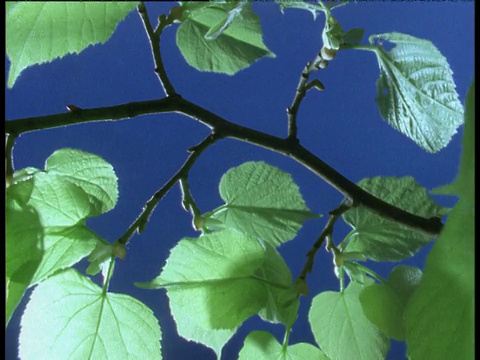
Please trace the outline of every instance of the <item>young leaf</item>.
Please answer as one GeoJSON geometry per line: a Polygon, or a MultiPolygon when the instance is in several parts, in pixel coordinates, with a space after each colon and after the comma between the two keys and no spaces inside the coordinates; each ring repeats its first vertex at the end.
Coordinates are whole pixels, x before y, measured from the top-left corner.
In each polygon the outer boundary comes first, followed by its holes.
{"type": "Polygon", "coordinates": [[[21,320],[19,354],[22,359],[104,359],[108,358],[121,359],[161,359],[161,330],[151,310],[141,302],[130,296],[105,292],[95,284],[72,268],[58,273],[43,282],[34,290],[21,320]]]}
{"type": "Polygon", "coordinates": [[[385,285],[373,284],[363,289],[360,295],[360,300],[365,316],[382,330],[387,337],[401,341],[405,338],[403,317],[405,307],[412,293],[419,283],[421,279],[422,273],[418,268],[407,266],[397,266],[392,271],[385,285]]]}
{"type": "Polygon", "coordinates": [[[230,16],[233,4],[228,2],[223,4],[218,3],[213,6],[205,6],[189,11],[189,17],[178,27],[176,38],[177,45],[188,64],[200,71],[205,71],[221,73],[232,75],[247,67],[255,61],[265,56],[276,57],[264,44],[262,40],[262,33],[258,17],[251,9],[250,5],[241,6],[234,16],[230,16]],[[208,40],[209,36],[215,40],[208,40]]]}
{"type": "MultiPolygon", "coordinates": [[[[263,162],[248,162],[229,170],[222,178],[219,186],[220,194],[226,204],[213,211],[209,218],[219,220],[228,227],[235,228],[248,235],[277,246],[295,237],[303,222],[319,216],[310,211],[305,204],[297,186],[292,179],[290,175],[278,169],[263,162]]],[[[207,227],[209,223],[207,219],[207,227]]]]}
{"type": "Polygon", "coordinates": [[[332,359],[370,360],[377,359],[384,359],[390,347],[389,341],[376,326],[364,316],[359,297],[362,286],[352,281],[343,292],[335,292],[329,291],[321,293],[314,298],[308,316],[311,328],[317,343],[327,356],[332,359]]]}
{"type": "MultiPolygon", "coordinates": [[[[43,233],[43,257],[32,280],[32,284],[37,283],[60,269],[73,265],[91,252],[98,241],[102,241],[95,233],[86,227],[84,223],[87,218],[98,215],[114,206],[117,196],[117,179],[112,167],[98,156],[71,149],[65,149],[54,152],[52,163],[49,158],[46,163],[46,171],[30,170],[28,177],[24,171],[21,176],[14,176],[14,179],[31,177],[33,186],[23,196],[25,204],[35,210],[38,215],[43,233]],[[79,171],[79,162],[83,167],[83,171],[79,171]]],[[[7,253],[7,258],[15,257],[15,253],[7,253]]]]}
{"type": "Polygon", "coordinates": [[[211,348],[219,355],[223,346],[235,332],[237,327],[249,317],[255,314],[266,305],[268,292],[266,280],[258,277],[257,271],[265,262],[265,250],[259,242],[234,230],[227,230],[202,236],[198,239],[184,238],[172,249],[169,257],[160,275],[150,283],[136,285],[145,288],[155,288],[166,287],[172,314],[176,322],[179,335],[189,340],[199,342],[211,348]]]}
{"type": "Polygon", "coordinates": [[[390,125],[411,139],[428,152],[436,152],[446,146],[463,121],[463,109],[456,92],[451,70],[447,61],[434,45],[429,41],[398,33],[384,33],[370,36],[369,41],[373,44],[375,40],[390,41],[396,45],[392,50],[386,51],[380,46],[375,51],[378,60],[381,72],[377,85],[377,97],[376,101],[381,115],[390,125]]]}
{"type": "Polygon", "coordinates": [[[6,18],[6,51],[11,63],[8,79],[8,86],[12,87],[22,71],[31,65],[44,63],[71,53],[79,53],[90,45],[105,42],[110,38],[119,22],[136,6],[136,2],[57,2],[46,1],[42,2],[19,2],[14,6],[10,6],[6,18]]]}
{"type": "Polygon", "coordinates": [[[467,97],[463,149],[460,170],[454,188],[460,193],[460,199],[451,212],[443,230],[427,258],[422,281],[407,306],[405,317],[407,352],[411,359],[435,358],[440,360],[454,359],[474,359],[474,277],[475,229],[475,194],[474,171],[466,165],[474,165],[474,119],[475,108],[474,85],[473,81],[467,97]],[[459,188],[459,184],[465,187],[459,188]]]}
{"type": "Polygon", "coordinates": [[[302,360],[306,359],[313,360],[329,360],[322,351],[313,345],[306,343],[300,343],[293,345],[284,348],[275,338],[272,334],[264,331],[253,331],[245,339],[244,345],[239,354],[239,360],[249,360],[253,359],[258,360],[302,360]]]}
{"type": "MultiPolygon", "coordinates": [[[[354,229],[348,236],[347,251],[356,251],[364,253],[369,258],[376,261],[398,261],[411,256],[423,246],[430,242],[432,238],[425,234],[411,229],[375,214],[365,209],[357,207],[347,211],[342,218],[354,229]]],[[[436,204],[427,194],[424,188],[419,185],[412,177],[397,178],[393,177],[376,177],[362,180],[357,184],[367,191],[387,202],[414,214],[428,218],[436,216],[441,218],[448,210],[436,204]]]]}

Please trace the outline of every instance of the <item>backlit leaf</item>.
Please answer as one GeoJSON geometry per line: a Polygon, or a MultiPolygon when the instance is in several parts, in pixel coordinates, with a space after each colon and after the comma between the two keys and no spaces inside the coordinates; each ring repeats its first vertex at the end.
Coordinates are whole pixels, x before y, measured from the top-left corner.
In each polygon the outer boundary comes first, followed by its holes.
{"type": "Polygon", "coordinates": [[[372,44],[376,41],[389,41],[396,45],[391,51],[386,51],[380,46],[375,50],[381,73],[377,85],[377,103],[381,116],[393,127],[411,139],[428,152],[437,152],[448,144],[458,128],[463,122],[463,108],[458,98],[450,67],[446,59],[430,41],[425,40],[398,33],[384,33],[370,36],[369,40],[372,44]]]}
{"type": "MultiPolygon", "coordinates": [[[[360,207],[348,210],[342,217],[353,229],[347,237],[348,239],[347,251],[355,251],[364,253],[370,259],[378,261],[398,261],[411,256],[423,246],[431,241],[432,237],[420,232],[406,227],[396,222],[384,218],[360,207]]],[[[397,178],[393,177],[375,177],[362,180],[357,184],[370,193],[387,202],[411,213],[428,218],[436,216],[441,218],[448,210],[436,204],[427,194],[424,188],[417,183],[412,177],[397,178]]]]}
{"type": "Polygon", "coordinates": [[[178,28],[176,37],[177,45],[188,64],[201,71],[217,72],[232,75],[247,67],[255,61],[265,56],[274,57],[273,53],[269,51],[262,41],[262,33],[258,17],[251,9],[249,4],[236,7],[234,2],[216,3],[209,6],[202,6],[189,11],[189,16],[178,28]]]}
{"type": "Polygon", "coordinates": [[[161,332],[159,325],[151,310],[141,302],[127,295],[106,292],[73,269],[70,269],[56,274],[43,282],[34,290],[21,321],[21,325],[19,353],[21,358],[27,360],[78,359],[162,359],[160,348],[161,332]]]}
{"type": "Polygon", "coordinates": [[[264,331],[253,331],[245,339],[244,345],[239,354],[239,360],[252,360],[250,359],[261,360],[329,360],[321,350],[310,344],[306,343],[299,343],[288,346],[284,349],[278,342],[272,334],[264,331]]]}
{"type": "Polygon", "coordinates": [[[119,22],[136,6],[136,2],[64,2],[44,1],[42,2],[19,2],[14,6],[10,6],[6,18],[6,52],[11,62],[8,79],[8,86],[12,87],[18,77],[23,70],[31,65],[49,62],[56,58],[60,58],[67,54],[79,53],[90,45],[105,42],[110,38],[119,22]]]}
{"type": "MultiPolygon", "coordinates": [[[[319,216],[310,211],[306,205],[296,185],[290,175],[278,169],[263,162],[248,162],[229,170],[222,178],[220,184],[220,194],[226,204],[213,211],[209,217],[220,221],[227,227],[235,228],[244,233],[273,245],[277,246],[295,237],[303,222],[319,216]]],[[[208,228],[209,219],[207,218],[206,223],[208,228]]]]}
{"type": "Polygon", "coordinates": [[[384,360],[390,346],[389,341],[381,331],[366,318],[363,312],[359,297],[362,286],[355,282],[351,282],[343,292],[334,292],[330,291],[322,292],[313,299],[308,317],[315,340],[326,355],[331,359],[368,360],[384,360]]]}

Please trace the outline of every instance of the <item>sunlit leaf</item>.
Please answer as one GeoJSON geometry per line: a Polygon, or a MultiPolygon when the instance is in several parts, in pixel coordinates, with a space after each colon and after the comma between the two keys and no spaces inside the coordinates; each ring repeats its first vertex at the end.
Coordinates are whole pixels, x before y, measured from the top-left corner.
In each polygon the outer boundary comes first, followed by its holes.
{"type": "Polygon", "coordinates": [[[393,269],[385,285],[373,284],[363,289],[360,295],[360,300],[365,316],[382,330],[387,337],[401,341],[404,340],[404,324],[403,317],[405,307],[412,293],[418,285],[421,279],[422,273],[418,268],[407,266],[398,266],[393,269]]]}
{"type": "MultiPolygon", "coordinates": [[[[396,222],[384,218],[358,206],[348,211],[342,217],[353,229],[348,236],[347,251],[363,252],[367,258],[378,261],[398,261],[411,256],[423,246],[430,242],[433,238],[423,233],[406,227],[396,222]]],[[[417,183],[412,177],[397,178],[393,177],[375,177],[362,180],[357,184],[370,193],[389,203],[409,212],[426,218],[435,217],[442,217],[448,210],[438,205],[429,197],[424,188],[417,183]]]]}
{"type": "Polygon", "coordinates": [[[467,97],[465,125],[460,171],[453,189],[459,193],[460,199],[449,215],[442,231],[427,258],[422,281],[407,306],[405,317],[407,352],[411,360],[434,358],[440,360],[455,359],[474,359],[474,311],[475,221],[474,145],[475,139],[474,134],[475,110],[474,83],[473,81],[467,97]]]}
{"type": "Polygon", "coordinates": [[[105,42],[110,38],[119,22],[136,6],[136,2],[61,2],[45,1],[43,2],[19,2],[14,6],[10,6],[6,15],[6,52],[11,62],[8,79],[8,86],[12,87],[18,77],[23,70],[31,65],[49,62],[56,58],[60,58],[69,53],[79,53],[90,45],[105,42]]]}
{"type": "Polygon", "coordinates": [[[398,33],[384,33],[370,36],[369,40],[372,44],[376,41],[389,41],[396,45],[392,50],[386,51],[380,46],[375,50],[379,64],[381,72],[377,85],[377,103],[381,116],[391,125],[429,152],[437,152],[448,144],[458,128],[463,122],[463,108],[458,98],[450,67],[446,59],[430,41],[425,40],[398,33]]]}
{"type": "MultiPolygon", "coordinates": [[[[222,178],[220,184],[220,194],[226,204],[213,211],[209,217],[220,221],[228,227],[235,228],[244,233],[271,244],[277,246],[295,237],[303,222],[319,216],[310,211],[306,205],[296,185],[290,175],[278,169],[263,162],[248,162],[229,170],[222,178]]],[[[207,219],[207,227],[210,221],[207,219]]]]}
{"type": "MultiPolygon", "coordinates": [[[[60,269],[73,265],[89,254],[102,239],[85,225],[85,220],[90,217],[98,215],[114,206],[118,192],[117,185],[117,179],[112,167],[98,156],[71,149],[65,149],[54,152],[52,163],[49,158],[46,163],[46,172],[30,168],[28,171],[21,171],[19,175],[14,174],[14,180],[20,184],[21,179],[31,179],[32,187],[24,191],[22,197],[25,206],[29,206],[37,213],[42,231],[43,241],[43,257],[32,280],[32,284],[37,283],[60,269]],[[83,166],[85,170],[79,170],[79,163],[83,166]]],[[[7,253],[7,258],[16,257],[15,253],[7,253]]]]}
{"type": "Polygon", "coordinates": [[[233,10],[234,3],[227,2],[222,4],[218,3],[211,6],[203,6],[189,11],[188,19],[182,22],[177,31],[177,45],[188,64],[201,71],[217,72],[232,75],[247,67],[255,61],[265,56],[274,57],[273,53],[269,51],[262,41],[262,32],[258,17],[251,9],[251,5],[244,5],[233,10]]]}
{"type": "Polygon", "coordinates": [[[33,207],[25,205],[24,196],[30,192],[33,187],[33,178],[29,181],[25,181],[11,185],[6,192],[6,227],[5,231],[6,235],[5,241],[6,261],[5,267],[6,273],[6,323],[8,323],[13,313],[24,294],[25,291],[29,286],[43,256],[43,240],[44,236],[42,227],[37,213],[33,207]]]}
{"type": "Polygon", "coordinates": [[[384,359],[390,347],[389,341],[381,331],[366,318],[363,312],[359,297],[362,286],[355,282],[351,282],[343,292],[322,292],[313,299],[308,317],[313,334],[317,343],[327,356],[332,359],[367,360],[384,359]]]}
{"type": "Polygon", "coordinates": [[[151,310],[141,302],[127,295],[104,292],[101,288],[72,269],[70,269],[56,274],[43,282],[34,291],[22,317],[21,324],[19,353],[21,358],[26,360],[59,359],[162,359],[160,348],[161,332],[159,325],[151,310]]]}
{"type": "Polygon", "coordinates": [[[322,351],[313,345],[306,343],[300,343],[288,346],[284,349],[278,342],[272,334],[264,331],[253,331],[245,339],[244,345],[239,354],[239,360],[252,360],[250,359],[261,360],[329,360],[322,351]]]}

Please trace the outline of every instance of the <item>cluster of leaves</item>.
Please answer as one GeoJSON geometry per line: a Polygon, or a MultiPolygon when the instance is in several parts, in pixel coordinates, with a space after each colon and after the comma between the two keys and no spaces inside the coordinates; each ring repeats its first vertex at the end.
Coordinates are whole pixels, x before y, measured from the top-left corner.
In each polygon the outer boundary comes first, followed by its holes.
{"type": "MultiPolygon", "coordinates": [[[[220,358],[222,348],[246,319],[257,314],[265,321],[284,324],[287,334],[282,345],[268,332],[254,331],[246,337],[239,359],[305,358],[332,359],[383,359],[389,350],[389,339],[406,340],[410,359],[473,358],[473,323],[474,95],[473,84],[466,102],[464,146],[458,179],[437,191],[459,196],[460,200],[449,215],[445,227],[431,251],[423,274],[418,268],[397,266],[386,280],[376,284],[371,277],[379,278],[359,261],[399,261],[413,255],[432,238],[357,207],[349,210],[342,217],[353,229],[333,252],[341,291],[320,293],[313,298],[308,317],[318,347],[308,343],[288,344],[288,334],[297,317],[299,296],[306,293],[305,284],[293,281],[291,272],[276,247],[294,238],[304,221],[320,217],[309,210],[291,176],[263,162],[249,162],[229,170],[221,179],[219,187],[224,204],[200,216],[196,222],[203,234],[197,238],[183,238],[176,244],[157,279],[136,285],[151,289],[166,288],[179,335],[212,348],[220,358]],[[345,273],[352,281],[344,288],[345,273]],[[464,328],[452,335],[451,328],[464,328]]],[[[107,291],[113,273],[115,257],[124,257],[124,247],[109,243],[85,226],[86,219],[103,214],[115,206],[118,194],[117,180],[112,166],[96,155],[65,148],[49,156],[44,170],[26,168],[15,172],[6,193],[6,230],[7,324],[27,288],[36,286],[22,318],[19,355],[23,358],[161,358],[161,329],[151,310],[132,297],[107,291]],[[87,256],[92,263],[86,273],[91,276],[102,270],[104,280],[102,288],[71,267],[87,256]]],[[[434,152],[446,146],[464,118],[447,61],[430,42],[397,33],[371,35],[369,45],[359,45],[359,37],[343,30],[326,5],[296,2],[282,4],[283,8],[296,7],[327,15],[322,37],[325,47],[335,50],[353,48],[375,52],[380,66],[377,103],[384,119],[427,151],[434,152]],[[387,52],[375,40],[389,41],[397,46],[387,52]]],[[[37,3],[7,2],[7,54],[12,61],[7,84],[11,87],[23,69],[71,53],[77,53],[91,44],[107,41],[120,21],[138,4],[134,2],[76,3],[41,2],[37,3]]],[[[234,74],[263,56],[274,56],[263,43],[259,20],[247,1],[200,3],[183,2],[160,20],[160,27],[179,22],[177,44],[186,61],[198,70],[234,74]]],[[[386,202],[424,217],[441,217],[449,211],[435,204],[411,177],[363,179],[358,185],[386,202]]]]}

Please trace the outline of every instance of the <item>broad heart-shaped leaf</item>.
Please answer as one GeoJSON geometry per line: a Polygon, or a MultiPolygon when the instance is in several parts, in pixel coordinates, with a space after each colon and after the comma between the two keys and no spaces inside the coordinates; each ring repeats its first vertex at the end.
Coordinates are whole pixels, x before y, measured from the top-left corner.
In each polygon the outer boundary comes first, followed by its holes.
{"type": "Polygon", "coordinates": [[[177,31],[176,40],[178,46],[187,63],[198,70],[221,73],[232,75],[247,67],[255,61],[265,56],[276,57],[264,44],[262,40],[262,32],[258,17],[251,9],[250,3],[240,7],[235,7],[235,3],[227,2],[222,4],[218,3],[202,7],[189,11],[189,16],[180,26],[177,31]],[[207,33],[213,39],[211,41],[206,38],[207,33]]]}
{"type": "Polygon", "coordinates": [[[395,32],[373,35],[368,40],[373,44],[375,40],[392,42],[396,45],[391,51],[385,51],[382,47],[378,47],[375,51],[381,72],[377,85],[377,96],[376,101],[381,115],[388,123],[408,137],[428,152],[437,152],[448,144],[457,129],[463,122],[463,108],[458,98],[451,70],[446,59],[431,42],[395,32]]]}
{"type": "MultiPolygon", "coordinates": [[[[90,217],[99,215],[113,206],[118,194],[117,179],[112,167],[98,156],[77,150],[66,149],[57,151],[53,155],[53,171],[49,169],[49,158],[45,171],[31,169],[13,177],[26,180],[19,180],[18,185],[27,186],[32,182],[33,186],[23,192],[22,198],[25,206],[29,206],[37,212],[43,234],[43,257],[31,283],[37,283],[60,269],[73,265],[90,253],[101,238],[85,226],[85,220],[90,217]],[[83,170],[79,169],[78,162],[83,164],[83,170]],[[89,172],[88,169],[97,169],[89,172]]],[[[7,260],[11,257],[15,258],[15,253],[7,253],[7,260]]]]}
{"type": "Polygon", "coordinates": [[[474,214],[475,210],[474,155],[474,112],[474,86],[473,82],[467,97],[464,135],[460,171],[453,189],[460,194],[460,199],[449,215],[443,230],[427,258],[423,278],[418,289],[414,292],[407,306],[405,317],[407,352],[411,360],[434,358],[439,360],[448,359],[474,359],[474,280],[475,226],[474,214]]]}
{"type": "Polygon", "coordinates": [[[22,198],[25,194],[30,192],[33,187],[33,179],[30,179],[20,184],[14,184],[10,185],[6,192],[6,255],[6,325],[31,282],[34,275],[42,259],[43,253],[43,240],[44,236],[43,231],[38,214],[33,207],[24,204],[22,198]]]}
{"type": "MultiPolygon", "coordinates": [[[[357,207],[346,212],[342,217],[353,229],[347,237],[348,241],[346,250],[352,252],[356,251],[364,253],[367,258],[377,261],[398,261],[411,256],[423,246],[430,242],[432,238],[425,234],[411,229],[375,214],[363,208],[357,207]]],[[[411,213],[428,218],[433,217],[442,217],[448,210],[436,204],[427,194],[424,188],[411,177],[375,177],[368,179],[363,179],[358,184],[362,188],[385,201],[411,213]]]]}
{"type": "Polygon", "coordinates": [[[239,166],[231,169],[222,177],[219,188],[221,197],[227,203],[213,211],[210,216],[206,215],[206,223],[209,227],[209,218],[218,220],[227,227],[231,227],[251,236],[276,246],[294,238],[301,227],[303,222],[319,216],[310,211],[306,205],[296,185],[289,174],[263,162],[247,162],[239,166]]]}
{"type": "Polygon", "coordinates": [[[127,295],[105,292],[90,280],[71,268],[58,273],[43,282],[34,290],[21,320],[19,354],[23,360],[76,359],[162,359],[160,345],[161,331],[157,320],[150,309],[138,300],[127,295]]]}
{"type": "Polygon", "coordinates": [[[23,70],[31,65],[49,62],[56,58],[60,58],[67,54],[78,53],[90,45],[106,42],[114,32],[117,25],[136,6],[136,2],[61,2],[45,1],[43,2],[19,2],[14,6],[10,6],[6,16],[6,51],[11,63],[8,79],[8,86],[12,87],[18,77],[23,70]]]}
{"type": "Polygon", "coordinates": [[[404,324],[403,317],[405,307],[411,295],[420,282],[423,273],[417,268],[409,266],[397,266],[392,271],[385,285],[373,284],[363,289],[360,295],[360,300],[365,316],[382,330],[387,337],[399,340],[404,340],[404,324]]]}
{"type": "Polygon", "coordinates": [[[313,345],[306,343],[300,343],[286,347],[285,350],[278,342],[272,334],[264,331],[253,331],[245,339],[244,345],[239,354],[239,360],[307,360],[329,360],[322,351],[313,345]]]}
{"type": "Polygon", "coordinates": [[[314,298],[308,316],[314,337],[317,343],[326,355],[331,359],[368,360],[384,359],[390,347],[389,341],[382,332],[365,317],[359,298],[362,286],[355,282],[351,282],[343,292],[335,292],[329,291],[321,293],[314,298]]]}
{"type": "Polygon", "coordinates": [[[277,263],[284,261],[275,257],[274,249],[268,251],[256,240],[232,229],[204,235],[196,239],[184,238],[174,247],[160,275],[150,283],[136,285],[145,288],[166,288],[172,313],[176,323],[179,335],[189,340],[199,342],[211,348],[220,356],[222,348],[243,321],[262,310],[274,320],[291,319],[290,311],[296,313],[296,308],[292,310],[287,306],[283,309],[284,303],[272,301],[271,297],[281,296],[272,291],[272,287],[289,290],[291,275],[281,268],[286,266],[277,263]],[[276,269],[282,269],[282,274],[276,275],[267,269],[268,264],[276,269]]]}

